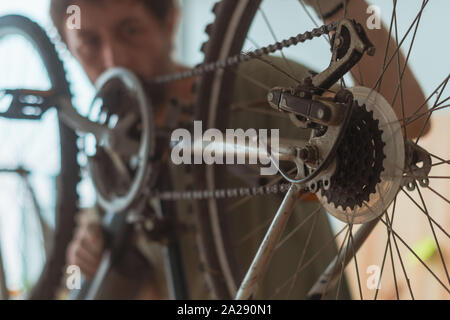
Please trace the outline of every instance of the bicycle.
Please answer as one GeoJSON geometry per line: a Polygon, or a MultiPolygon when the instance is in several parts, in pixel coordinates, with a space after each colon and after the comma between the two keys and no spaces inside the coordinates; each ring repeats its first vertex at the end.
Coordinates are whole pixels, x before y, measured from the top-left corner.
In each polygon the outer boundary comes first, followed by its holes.
{"type": "MultiPolygon", "coordinates": [[[[282,116],[301,132],[306,129],[312,130],[312,136],[304,141],[280,140],[279,154],[270,154],[263,150],[275,165],[274,156],[291,164],[288,168],[277,166],[279,176],[251,187],[227,166],[194,166],[195,191],[156,191],[145,187],[155,169],[151,160],[155,154],[154,128],[152,122],[151,104],[144,96],[140,81],[127,71],[120,69],[108,71],[99,81],[97,98],[106,98],[109,85],[119,82],[121,88],[135,100],[135,110],[124,123],[127,130],[140,118],[141,128],[137,134],[138,145],[128,140],[121,143],[132,148],[120,148],[111,137],[124,130],[113,116],[115,111],[107,111],[101,125],[91,123],[77,116],[66,102],[59,108],[73,127],[95,134],[102,161],[91,160],[91,170],[101,206],[113,217],[124,219],[125,212],[132,208],[131,221],[143,223],[139,206],[151,199],[163,201],[186,200],[199,203],[198,223],[199,249],[203,259],[206,279],[215,297],[245,299],[260,297],[256,287],[266,281],[276,281],[275,290],[262,298],[290,297],[299,276],[326,247],[345,231],[344,237],[335,258],[319,277],[303,295],[310,299],[326,298],[333,291],[337,298],[343,285],[344,268],[352,262],[355,267],[360,298],[363,294],[356,254],[377,224],[385,225],[387,236],[381,270],[385,268],[386,256],[390,253],[397,298],[400,298],[395,268],[400,265],[411,298],[415,298],[398,245],[400,241],[427,270],[444,292],[450,293],[446,282],[450,282],[442,249],[435,230],[448,241],[448,233],[428,212],[420,188],[428,189],[448,204],[448,199],[430,186],[435,180],[449,177],[432,175],[433,169],[449,164],[448,160],[419,146],[423,128],[415,141],[408,139],[407,127],[422,117],[426,117],[424,128],[435,111],[445,109],[448,98],[442,97],[449,79],[445,79],[411,117],[406,117],[402,103],[403,118],[398,119],[390,103],[378,93],[383,76],[389,65],[394,62],[406,36],[398,43],[392,57],[386,50],[382,72],[373,88],[345,89],[342,77],[366,55],[374,55],[375,49],[360,24],[347,18],[259,49],[243,53],[242,48],[257,13],[265,16],[258,1],[221,1],[214,7],[215,23],[206,29],[211,38],[204,48],[205,63],[185,73],[160,77],[151,81],[160,84],[195,76],[199,77],[194,119],[207,123],[207,127],[222,130],[233,127],[230,120],[243,105],[231,105],[232,89],[239,76],[265,91],[267,98],[244,108],[256,113],[269,106],[273,108],[270,116],[282,116]],[[428,222],[436,244],[444,276],[438,276],[392,227],[398,194],[402,192],[407,195],[415,190],[420,194],[422,205],[415,203],[428,222]],[[331,33],[332,60],[328,68],[301,81],[264,59],[266,55],[331,33]],[[233,199],[243,197],[233,206],[238,209],[255,198],[250,196],[276,194],[287,193],[275,216],[254,231],[229,229],[233,199]],[[267,271],[274,262],[273,254],[287,242],[313,217],[304,248],[289,247],[302,250],[302,256],[289,267],[290,274],[271,274],[267,271]],[[267,86],[236,69],[231,68],[250,60],[257,60],[293,78],[295,86],[267,86]],[[346,225],[329,242],[319,246],[314,254],[307,251],[321,207],[346,225]],[[290,213],[299,197],[307,193],[315,193],[321,205],[296,226],[289,225],[290,213]],[[232,241],[245,235],[254,237],[262,244],[252,248],[254,253],[242,258],[232,241]],[[437,98],[432,109],[423,110],[436,92],[437,98]],[[106,177],[103,166],[114,169],[117,175],[106,177]],[[340,82],[342,88],[336,92],[331,85],[340,82]],[[321,95],[331,90],[335,97],[327,98],[321,95]],[[363,154],[364,165],[354,166],[363,154]],[[354,235],[353,224],[363,224],[354,235]],[[283,178],[289,184],[278,184],[283,178]],[[398,255],[400,264],[392,257],[398,255]],[[270,224],[267,233],[262,232],[270,224]]],[[[233,148],[235,154],[248,158],[262,150],[244,147],[233,148]]],[[[169,253],[169,274],[177,279],[181,272],[170,258],[174,255],[169,253]]],[[[396,4],[395,0],[390,29],[398,37],[396,4]]],[[[428,4],[425,0],[407,34],[416,26],[428,4]]],[[[409,58],[409,54],[402,72],[398,57],[398,75],[402,79],[409,58]]],[[[215,142],[215,150],[224,150],[227,146],[215,142]]],[[[402,100],[401,79],[396,90],[402,100]]],[[[106,258],[104,270],[110,267],[111,258],[106,258]]],[[[99,284],[105,279],[100,271],[99,284]]],[[[282,57],[289,69],[289,61],[282,57]]],[[[376,289],[375,300],[380,292],[376,289]]]]}

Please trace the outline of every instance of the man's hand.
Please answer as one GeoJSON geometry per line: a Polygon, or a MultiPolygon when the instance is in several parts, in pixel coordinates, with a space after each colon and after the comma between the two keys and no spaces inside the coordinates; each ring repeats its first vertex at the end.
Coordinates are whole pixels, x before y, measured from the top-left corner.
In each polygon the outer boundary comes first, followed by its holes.
{"type": "Polygon", "coordinates": [[[88,279],[92,279],[95,275],[101,261],[104,245],[103,235],[101,225],[95,222],[82,222],[76,231],[74,237],[69,245],[67,252],[67,263],[70,265],[77,265],[88,279]]]}

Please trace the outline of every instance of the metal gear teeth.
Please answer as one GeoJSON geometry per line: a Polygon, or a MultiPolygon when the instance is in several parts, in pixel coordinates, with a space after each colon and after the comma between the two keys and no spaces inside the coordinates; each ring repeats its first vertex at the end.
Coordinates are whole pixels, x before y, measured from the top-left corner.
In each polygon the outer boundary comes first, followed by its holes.
{"type": "Polygon", "coordinates": [[[331,187],[327,190],[321,189],[329,204],[332,204],[336,209],[341,207],[344,211],[348,208],[354,210],[355,206],[362,206],[363,202],[370,200],[370,194],[376,193],[376,186],[381,180],[381,174],[384,170],[383,166],[383,162],[386,157],[383,151],[385,144],[382,140],[382,132],[379,128],[379,120],[373,118],[373,111],[368,111],[365,104],[361,106],[355,101],[353,105],[354,111],[352,117],[351,123],[345,134],[344,140],[339,147],[337,152],[338,162],[338,167],[335,174],[331,179],[331,187]]]}

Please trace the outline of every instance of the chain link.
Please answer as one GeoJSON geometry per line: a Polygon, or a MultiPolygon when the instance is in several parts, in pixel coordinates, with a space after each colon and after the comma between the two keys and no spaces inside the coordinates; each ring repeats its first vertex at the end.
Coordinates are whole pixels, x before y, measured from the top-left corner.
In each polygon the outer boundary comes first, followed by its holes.
{"type": "MultiPolygon", "coordinates": [[[[235,188],[213,190],[191,191],[169,191],[161,192],[155,191],[149,196],[163,201],[197,200],[222,199],[244,197],[286,193],[291,188],[292,184],[290,183],[281,183],[283,184],[278,184],[262,186],[235,188]]],[[[309,191],[305,187],[298,185],[292,185],[299,191],[309,191]]]]}

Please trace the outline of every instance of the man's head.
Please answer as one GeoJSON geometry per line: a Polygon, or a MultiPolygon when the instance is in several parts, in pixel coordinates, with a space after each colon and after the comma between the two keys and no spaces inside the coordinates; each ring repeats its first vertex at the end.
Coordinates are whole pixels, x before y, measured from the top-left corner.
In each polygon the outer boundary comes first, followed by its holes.
{"type": "Polygon", "coordinates": [[[177,21],[177,12],[173,0],[51,0],[51,15],[54,23],[70,51],[81,64],[92,82],[107,69],[114,67],[126,67],[142,77],[148,79],[161,74],[167,73],[171,67],[171,57],[173,37],[177,21]],[[66,27],[66,21],[69,16],[66,12],[69,5],[78,5],[81,10],[81,28],[77,30],[71,30],[66,27]]]}

